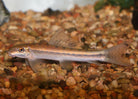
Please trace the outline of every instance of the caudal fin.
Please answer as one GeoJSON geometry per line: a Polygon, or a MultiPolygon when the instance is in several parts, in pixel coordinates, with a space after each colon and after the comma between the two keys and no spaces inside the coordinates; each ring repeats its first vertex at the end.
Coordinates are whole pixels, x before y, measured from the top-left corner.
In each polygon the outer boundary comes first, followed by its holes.
{"type": "Polygon", "coordinates": [[[106,62],[108,62],[120,65],[125,66],[130,66],[131,65],[130,62],[129,57],[127,57],[126,52],[129,47],[129,42],[125,42],[123,43],[118,45],[111,48],[105,50],[106,54],[107,52],[106,60],[105,58],[106,62]]]}

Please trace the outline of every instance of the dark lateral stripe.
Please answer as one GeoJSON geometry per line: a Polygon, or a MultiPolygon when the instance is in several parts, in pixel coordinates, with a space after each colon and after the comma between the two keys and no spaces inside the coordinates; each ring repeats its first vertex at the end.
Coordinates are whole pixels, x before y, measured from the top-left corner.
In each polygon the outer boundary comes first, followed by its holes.
{"type": "Polygon", "coordinates": [[[91,53],[91,55],[79,54],[66,53],[56,52],[44,51],[33,50],[34,53],[44,53],[56,55],[63,55],[76,56],[81,56],[90,57],[95,56],[100,57],[105,55],[103,54],[96,54],[92,55],[91,53]]]}

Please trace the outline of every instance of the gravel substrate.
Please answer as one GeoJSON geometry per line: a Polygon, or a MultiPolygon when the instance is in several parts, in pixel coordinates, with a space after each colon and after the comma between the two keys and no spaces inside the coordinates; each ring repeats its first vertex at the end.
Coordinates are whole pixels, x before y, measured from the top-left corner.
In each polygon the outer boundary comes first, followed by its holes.
{"type": "Polygon", "coordinates": [[[43,13],[31,11],[31,10],[24,13],[22,12],[12,12],[11,15],[10,21],[0,27],[0,99],[137,99],[138,97],[138,31],[135,31],[131,23],[132,13],[132,9],[128,10],[124,10],[120,11],[119,7],[107,6],[95,13],[93,6],[89,5],[84,7],[80,7],[76,6],[73,10],[63,12],[48,10],[43,13]],[[12,58],[7,54],[7,50],[8,50],[15,45],[29,43],[47,42],[52,45],[60,46],[77,49],[90,50],[98,50],[112,47],[121,43],[125,41],[131,41],[130,48],[127,53],[130,60],[130,62],[134,65],[126,67],[113,64],[105,63],[92,64],[84,63],[73,63],[73,70],[69,72],[61,68],[58,62],[48,61],[42,64],[41,72],[35,74],[27,64],[26,66],[25,60],[17,58],[12,58]],[[57,36],[58,32],[60,36],[57,36]],[[68,37],[65,36],[68,35],[68,37]]]}

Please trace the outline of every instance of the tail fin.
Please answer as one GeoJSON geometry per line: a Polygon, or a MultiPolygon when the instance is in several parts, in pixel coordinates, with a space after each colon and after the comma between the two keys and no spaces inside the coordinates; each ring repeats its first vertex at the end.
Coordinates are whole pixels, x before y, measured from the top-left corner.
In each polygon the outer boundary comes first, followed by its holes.
{"type": "Polygon", "coordinates": [[[129,42],[125,42],[116,46],[105,50],[105,51],[107,54],[105,61],[108,62],[120,65],[125,66],[130,66],[131,65],[130,62],[129,58],[126,56],[126,52],[129,47],[129,42]]]}

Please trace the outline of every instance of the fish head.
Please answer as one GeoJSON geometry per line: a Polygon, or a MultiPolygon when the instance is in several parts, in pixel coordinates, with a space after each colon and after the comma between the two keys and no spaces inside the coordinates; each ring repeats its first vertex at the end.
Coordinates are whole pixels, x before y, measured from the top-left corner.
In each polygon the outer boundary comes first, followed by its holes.
{"type": "Polygon", "coordinates": [[[11,48],[8,52],[9,56],[13,57],[26,58],[30,58],[31,56],[31,52],[29,48],[30,47],[15,47],[11,48]]]}

